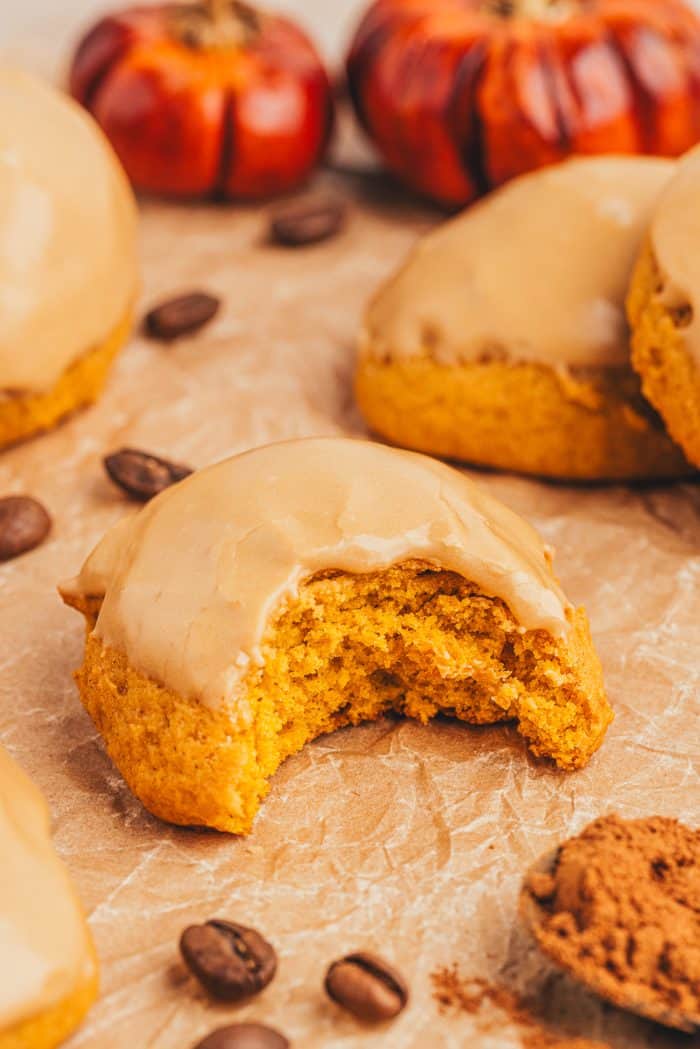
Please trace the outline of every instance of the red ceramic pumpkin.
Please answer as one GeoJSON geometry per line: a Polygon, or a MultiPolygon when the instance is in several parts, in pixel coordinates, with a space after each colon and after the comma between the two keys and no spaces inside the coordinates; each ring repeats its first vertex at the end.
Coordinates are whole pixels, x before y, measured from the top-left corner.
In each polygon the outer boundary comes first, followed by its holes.
{"type": "Polygon", "coordinates": [[[103,18],[85,37],[77,50],[70,76],[70,92],[91,111],[108,136],[135,186],[145,191],[180,196],[219,196],[231,198],[258,198],[290,190],[304,180],[320,160],[327,145],[332,117],[332,91],[324,66],[308,38],[289,19],[261,13],[239,0],[199,0],[133,8],[103,18]]]}
{"type": "Polygon", "coordinates": [[[460,205],[515,175],[562,159],[573,153],[649,153],[676,156],[700,140],[700,18],[681,0],[375,0],[360,26],[348,57],[349,86],[360,118],[390,168],[412,187],[446,205],[460,205]]]}

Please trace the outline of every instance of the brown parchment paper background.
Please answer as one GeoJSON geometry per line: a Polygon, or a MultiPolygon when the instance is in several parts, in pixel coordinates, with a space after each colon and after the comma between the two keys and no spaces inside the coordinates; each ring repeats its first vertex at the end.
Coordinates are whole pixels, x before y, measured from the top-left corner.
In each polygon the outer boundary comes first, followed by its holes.
{"type": "Polygon", "coordinates": [[[56,846],[73,871],[96,938],[102,967],[102,995],[70,1049],[187,1049],[211,1028],[238,1017],[264,1020],[283,1029],[298,1049],[483,1047],[501,1049],[521,1044],[516,1029],[498,1012],[486,1031],[470,1016],[440,1016],[430,994],[429,972],[458,960],[465,975],[480,975],[541,996],[552,1018],[614,1047],[689,1046],[692,1042],[602,1006],[540,960],[516,921],[516,900],[521,874],[535,858],[600,814],[613,809],[630,818],[659,812],[697,824],[699,805],[700,488],[685,486],[641,490],[558,487],[504,476],[480,475],[480,482],[537,526],[558,551],[556,567],[571,598],[587,606],[617,717],[599,754],[582,773],[562,775],[530,759],[512,728],[476,729],[443,721],[424,727],[393,719],[325,737],[288,762],[277,776],[251,836],[244,840],[171,828],[146,815],[109,762],[72,686],[71,672],[81,660],[82,624],[57,598],[56,582],[74,573],[105,528],[131,508],[104,478],[100,457],[125,443],[200,466],[260,443],[303,435],[364,432],[351,395],[354,340],[363,303],[417,236],[440,217],[377,176],[323,175],[321,182],[352,200],[348,230],[328,244],[292,253],[265,243],[265,209],[142,204],[143,306],[179,290],[202,286],[223,296],[223,313],[200,335],[167,348],[135,336],[120,359],[102,402],[49,435],[0,455],[0,494],[28,492],[45,501],[55,518],[54,534],[42,548],[0,568],[0,738],[45,790],[54,815],[56,846]],[[175,944],[184,925],[215,915],[259,926],[280,950],[279,975],[262,996],[240,1009],[211,1005],[181,968],[175,944]],[[377,1031],[365,1030],[325,1001],[320,988],[326,964],[346,950],[376,948],[397,963],[411,981],[412,1003],[396,1023],[377,1031]]]}

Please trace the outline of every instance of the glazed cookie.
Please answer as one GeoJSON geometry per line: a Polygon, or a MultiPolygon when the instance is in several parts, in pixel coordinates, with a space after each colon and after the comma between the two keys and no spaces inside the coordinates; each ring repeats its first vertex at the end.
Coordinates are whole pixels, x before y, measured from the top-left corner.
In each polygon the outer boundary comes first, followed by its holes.
{"type": "Polygon", "coordinates": [[[632,363],[641,376],[644,393],[661,414],[672,436],[681,445],[690,461],[700,468],[700,266],[700,151],[695,150],[682,161],[675,175],[664,191],[654,212],[649,235],[635,270],[628,299],[628,315],[632,330],[632,363]]]}
{"type": "Polygon", "coordinates": [[[693,472],[681,452],[668,437],[661,421],[645,400],[629,360],[629,335],[624,312],[624,299],[634,259],[657,198],[675,169],[671,162],[659,159],[614,157],[575,160],[522,177],[499,190],[422,240],[398,274],[377,294],[368,311],[361,337],[356,389],[360,407],[373,430],[398,445],[500,469],[562,479],[590,480],[679,477],[693,472]]]}
{"type": "Polygon", "coordinates": [[[78,1026],[97,995],[97,966],[93,943],[67,872],[51,845],[49,814],[40,792],[0,746],[0,842],[2,854],[0,878],[0,1049],[54,1049],[78,1026]]]}
{"type": "Polygon", "coordinates": [[[0,448],[49,428],[73,410],[98,398],[110,365],[128,335],[137,286],[135,203],[123,172],[100,129],[76,103],[41,82],[14,71],[0,71],[0,448]]]}
{"type": "Polygon", "coordinates": [[[82,700],[132,790],[153,813],[169,821],[247,833],[278,765],[318,735],[396,711],[424,722],[440,711],[477,724],[514,721],[534,752],[568,769],[584,766],[601,743],[612,716],[584,610],[570,607],[552,574],[548,551],[527,524],[456,471],[429,458],[359,441],[329,438],[290,442],[260,448],[194,474],[112,529],[88,559],[78,579],[62,588],[64,600],[84,613],[87,623],[85,662],[77,677],[82,700]]]}

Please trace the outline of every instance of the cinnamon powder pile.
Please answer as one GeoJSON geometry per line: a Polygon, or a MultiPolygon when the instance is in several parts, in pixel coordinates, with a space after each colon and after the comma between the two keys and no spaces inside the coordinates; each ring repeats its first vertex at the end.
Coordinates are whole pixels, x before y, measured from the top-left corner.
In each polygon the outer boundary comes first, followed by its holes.
{"type": "Polygon", "coordinates": [[[674,820],[660,817],[627,821],[613,815],[597,820],[560,848],[553,874],[532,874],[525,885],[542,910],[543,924],[534,931],[541,948],[555,961],[615,1001],[669,1008],[700,1016],[700,831],[693,831],[674,820]]]}

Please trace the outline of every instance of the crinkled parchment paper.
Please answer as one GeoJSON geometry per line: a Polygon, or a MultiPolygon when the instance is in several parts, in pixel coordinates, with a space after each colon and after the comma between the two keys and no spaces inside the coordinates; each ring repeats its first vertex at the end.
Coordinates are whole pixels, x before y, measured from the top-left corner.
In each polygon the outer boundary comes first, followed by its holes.
{"type": "Polygon", "coordinates": [[[465,1015],[440,1016],[430,994],[429,974],[436,966],[459,962],[463,972],[542,992],[550,1015],[617,1048],[691,1044],[600,1004],[542,963],[517,924],[516,901],[521,874],[535,858],[600,814],[614,809],[628,818],[658,813],[697,823],[699,806],[700,488],[685,486],[641,490],[557,487],[504,476],[480,475],[480,482],[537,526],[558,551],[556,566],[569,595],[588,609],[617,717],[602,749],[585,771],[566,776],[532,760],[512,728],[476,729],[442,720],[427,727],[392,719],[321,739],[281,769],[249,839],[174,829],[147,815],[109,762],[76,693],[70,673],[81,661],[82,623],[56,596],[56,582],[74,573],[106,528],[131,508],[103,476],[101,456],[126,443],[200,466],[263,442],[304,435],[364,432],[352,400],[353,344],[361,310],[372,290],[437,216],[378,178],[325,176],[321,180],[353,200],[347,232],[328,244],[294,252],[266,245],[263,209],[143,204],[143,306],[182,289],[202,287],[223,296],[221,316],[198,336],[167,348],[135,336],[120,359],[102,402],[52,434],[0,455],[0,494],[28,492],[45,501],[55,518],[54,534],[42,548],[0,569],[0,738],[46,791],[54,815],[56,844],[75,876],[96,937],[102,968],[102,995],[70,1049],[187,1049],[208,1030],[233,1018],[260,1019],[281,1027],[299,1048],[517,1047],[518,1032],[497,1012],[488,1031],[465,1015]],[[211,1005],[178,963],[177,939],[184,925],[215,915],[259,926],[280,949],[279,975],[260,997],[241,1009],[211,1005]],[[326,963],[346,951],[363,947],[379,950],[397,963],[412,983],[412,1003],[397,1022],[377,1032],[361,1028],[323,999],[321,985],[326,963]]]}

